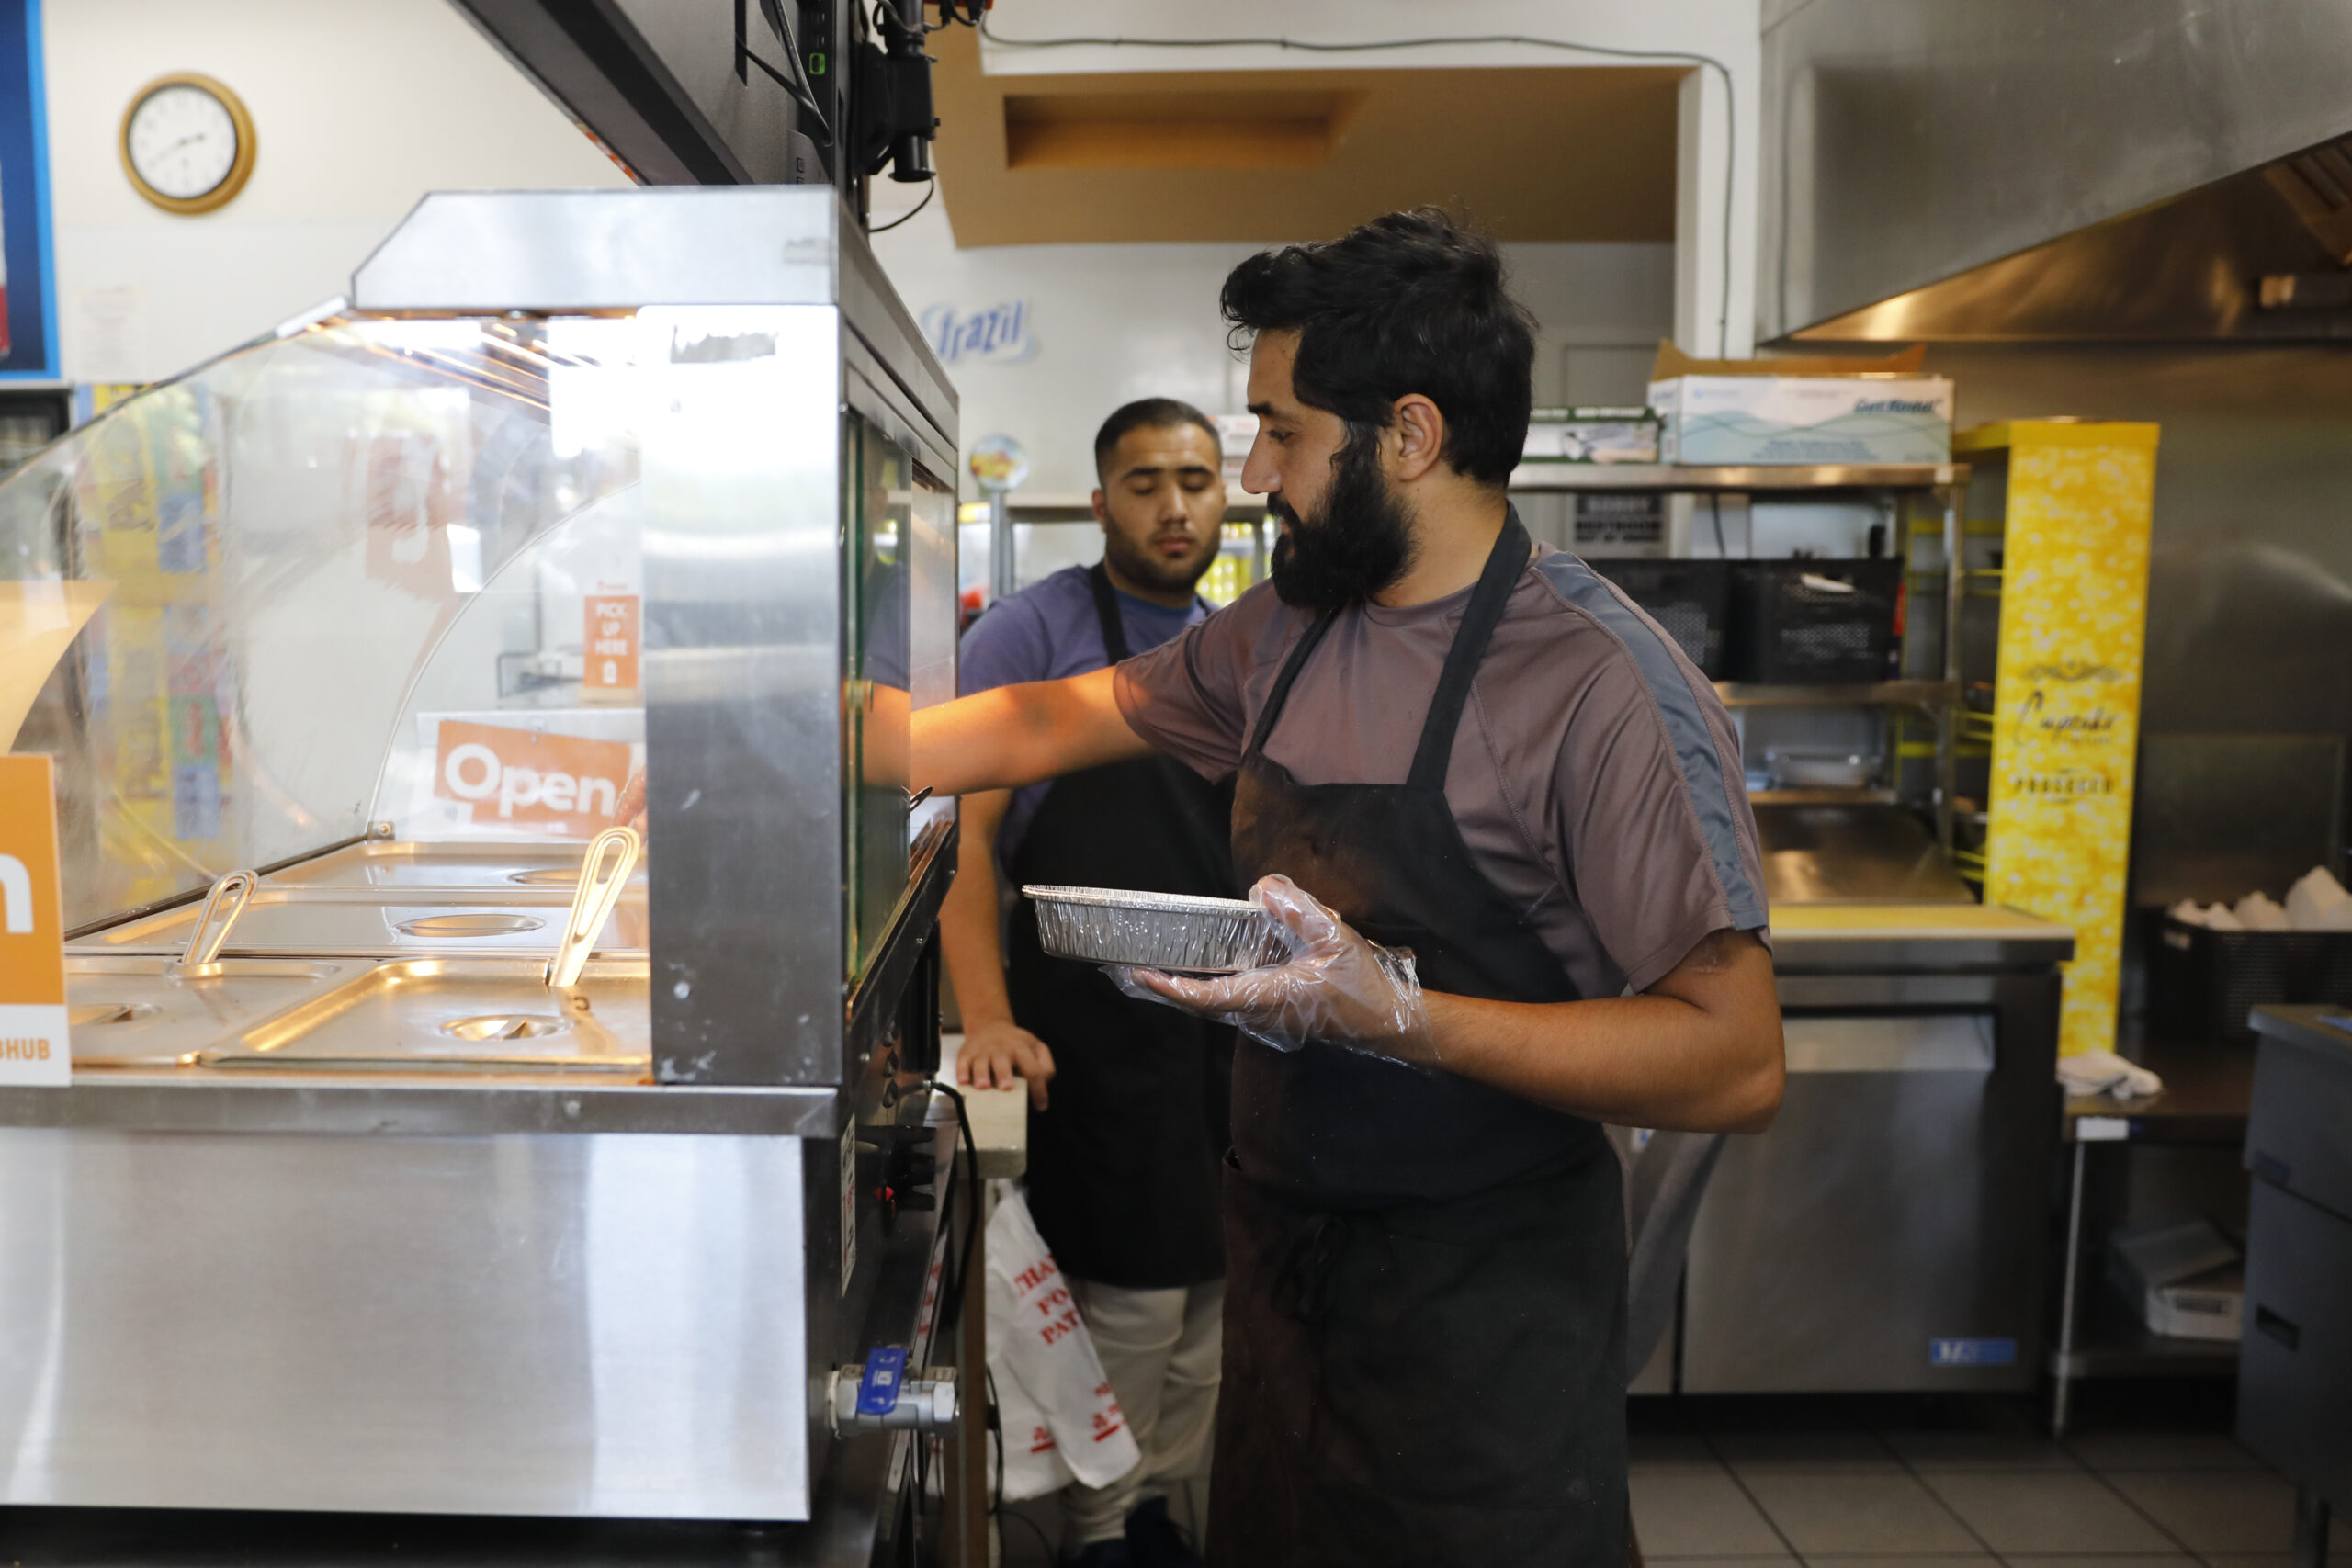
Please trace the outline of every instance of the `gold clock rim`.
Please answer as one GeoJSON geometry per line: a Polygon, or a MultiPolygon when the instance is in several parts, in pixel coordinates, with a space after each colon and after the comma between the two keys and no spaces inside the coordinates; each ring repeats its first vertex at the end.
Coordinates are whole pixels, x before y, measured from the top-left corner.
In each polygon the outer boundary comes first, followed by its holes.
{"type": "Polygon", "coordinates": [[[249,179],[257,155],[257,135],[251,117],[242,99],[222,82],[200,73],[171,73],[153,79],[134,93],[123,113],[119,130],[119,155],[125,173],[138,194],[156,207],[177,215],[195,215],[215,210],[235,198],[249,179]],[[211,96],[229,112],[237,139],[237,155],[220,183],[196,197],[173,197],[154,188],[139,173],[132,159],[129,141],[132,120],[141,107],[158,92],[173,86],[192,86],[211,96]]]}

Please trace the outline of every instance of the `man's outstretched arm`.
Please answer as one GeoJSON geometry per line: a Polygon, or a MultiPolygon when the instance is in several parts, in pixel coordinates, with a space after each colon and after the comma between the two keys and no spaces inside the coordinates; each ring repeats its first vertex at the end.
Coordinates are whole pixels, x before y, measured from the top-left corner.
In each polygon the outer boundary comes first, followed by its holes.
{"type": "Polygon", "coordinates": [[[1114,694],[1114,670],[1107,668],[1063,680],[1005,685],[917,711],[912,715],[912,784],[945,795],[1020,787],[1094,766],[1148,755],[1151,749],[1121,715],[1114,694]]]}
{"type": "MultiPolygon", "coordinates": [[[[1116,705],[1113,668],[1061,680],[1005,685],[911,713],[910,789],[928,787],[942,796],[1025,786],[1090,767],[1149,755],[1151,749],[1128,725],[1116,705]]],[[[644,830],[646,826],[645,770],[631,775],[618,798],[614,821],[644,830]]]]}

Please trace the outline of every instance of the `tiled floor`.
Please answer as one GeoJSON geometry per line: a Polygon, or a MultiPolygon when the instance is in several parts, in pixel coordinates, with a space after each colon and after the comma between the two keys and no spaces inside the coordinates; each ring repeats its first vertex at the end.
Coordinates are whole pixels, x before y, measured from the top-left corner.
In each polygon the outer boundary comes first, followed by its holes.
{"type": "MultiPolygon", "coordinates": [[[[2022,1405],[2007,1402],[1937,1406],[1937,1427],[1861,1404],[1826,1400],[1753,1404],[1645,1401],[1635,1409],[1631,1489],[1636,1531],[1645,1561],[1658,1568],[2290,1568],[2292,1488],[2222,1430],[2164,1430],[2125,1424],[2052,1440],[2022,1405]]],[[[1041,1537],[1058,1535],[1053,1499],[1014,1507],[1042,1529],[1008,1525],[1002,1561],[1010,1568],[1051,1562],[1041,1537]]],[[[2338,1521],[2330,1568],[2352,1568],[2352,1522],[2338,1521]]]]}
{"type": "MultiPolygon", "coordinates": [[[[2223,1433],[2117,1430],[2053,1440],[2017,1422],[1983,1430],[1825,1424],[1774,1425],[1733,1412],[1715,1421],[1652,1420],[1635,1434],[1632,1483],[1635,1526],[1645,1560],[1666,1568],[1770,1568],[1775,1562],[1836,1568],[2287,1568],[2291,1543],[2292,1488],[2223,1433]]],[[[2331,1565],[2352,1568],[2340,1529],[2331,1565]]]]}

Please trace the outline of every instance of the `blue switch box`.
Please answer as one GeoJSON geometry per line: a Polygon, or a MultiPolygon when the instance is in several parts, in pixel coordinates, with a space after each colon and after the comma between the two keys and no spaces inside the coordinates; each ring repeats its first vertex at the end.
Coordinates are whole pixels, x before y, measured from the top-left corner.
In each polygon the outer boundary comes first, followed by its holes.
{"type": "Polygon", "coordinates": [[[869,1351],[858,1393],[857,1408],[860,1414],[877,1416],[888,1415],[897,1405],[905,1377],[907,1352],[903,1347],[882,1347],[869,1351]]]}

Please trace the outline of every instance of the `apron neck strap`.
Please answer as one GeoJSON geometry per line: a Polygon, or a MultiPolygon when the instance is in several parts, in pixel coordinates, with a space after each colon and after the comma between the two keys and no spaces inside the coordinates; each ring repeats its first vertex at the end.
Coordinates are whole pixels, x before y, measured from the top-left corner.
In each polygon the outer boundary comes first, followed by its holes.
{"type": "Polygon", "coordinates": [[[1130,653],[1114,592],[1104,566],[1099,562],[1089,568],[1087,575],[1101,629],[1107,662],[1114,665],[1129,659],[1130,653]]]}
{"type": "Polygon", "coordinates": [[[1319,614],[1303,634],[1278,675],[1260,715],[1244,756],[1261,754],[1282,712],[1296,677],[1338,617],[1340,611],[1327,610],[1319,614]]]}
{"type": "Polygon", "coordinates": [[[1516,583],[1532,555],[1532,543],[1513,507],[1510,508],[1455,635],[1427,715],[1408,781],[1408,786],[1442,793],[1448,771],[1454,738],[1475,676],[1516,583]]]}

